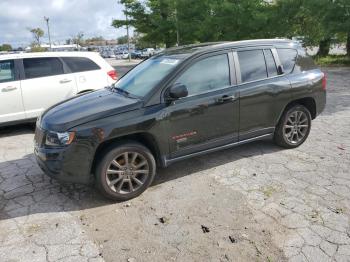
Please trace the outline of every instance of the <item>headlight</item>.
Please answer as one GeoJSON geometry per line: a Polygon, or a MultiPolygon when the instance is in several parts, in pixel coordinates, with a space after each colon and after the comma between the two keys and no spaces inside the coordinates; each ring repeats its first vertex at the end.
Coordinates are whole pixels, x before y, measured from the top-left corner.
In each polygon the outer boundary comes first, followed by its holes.
{"type": "Polygon", "coordinates": [[[46,134],[46,140],[45,144],[49,146],[63,146],[71,144],[74,139],[75,135],[75,132],[62,132],[64,133],[54,132],[51,131],[46,134]]]}

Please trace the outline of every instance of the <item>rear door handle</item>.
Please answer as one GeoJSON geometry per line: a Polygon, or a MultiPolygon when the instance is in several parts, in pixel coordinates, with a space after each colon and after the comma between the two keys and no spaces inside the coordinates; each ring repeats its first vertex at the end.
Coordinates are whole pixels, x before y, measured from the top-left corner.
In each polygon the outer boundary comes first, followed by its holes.
{"type": "Polygon", "coordinates": [[[227,101],[231,101],[235,100],[235,96],[234,95],[230,96],[229,95],[226,95],[222,96],[223,97],[217,99],[217,102],[222,103],[227,101]]]}
{"type": "Polygon", "coordinates": [[[17,87],[13,86],[8,86],[4,88],[2,88],[2,92],[7,92],[12,91],[17,89],[17,87]]]}
{"type": "Polygon", "coordinates": [[[62,84],[71,82],[73,80],[68,79],[65,79],[58,81],[62,84]]]}

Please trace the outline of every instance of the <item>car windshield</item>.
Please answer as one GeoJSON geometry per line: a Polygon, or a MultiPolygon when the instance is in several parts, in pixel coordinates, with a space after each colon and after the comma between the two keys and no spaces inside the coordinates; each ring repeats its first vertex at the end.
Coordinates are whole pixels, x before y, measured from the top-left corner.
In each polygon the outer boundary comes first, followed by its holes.
{"type": "Polygon", "coordinates": [[[148,59],[134,68],[130,71],[116,83],[114,84],[114,88],[117,88],[121,90],[125,91],[130,94],[141,98],[145,96],[166,76],[181,62],[181,58],[173,56],[166,55],[162,55],[148,59]]]}

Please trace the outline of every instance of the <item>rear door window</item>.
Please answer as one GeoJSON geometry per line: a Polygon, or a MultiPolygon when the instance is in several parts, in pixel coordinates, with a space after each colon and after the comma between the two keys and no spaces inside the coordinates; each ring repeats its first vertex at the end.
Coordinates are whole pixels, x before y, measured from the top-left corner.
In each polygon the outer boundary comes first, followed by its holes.
{"type": "Polygon", "coordinates": [[[84,57],[62,57],[63,60],[67,65],[73,73],[88,71],[99,70],[100,68],[96,63],[89,59],[84,57]]]}
{"type": "Polygon", "coordinates": [[[266,65],[268,76],[269,77],[277,76],[278,74],[276,64],[271,50],[269,49],[265,49],[264,52],[266,63],[266,65]]]}
{"type": "Polygon", "coordinates": [[[8,82],[13,81],[15,80],[15,76],[14,61],[12,60],[6,60],[4,61],[0,61],[0,83],[8,82]]]}
{"type": "Polygon", "coordinates": [[[297,56],[297,52],[295,49],[285,48],[278,48],[277,51],[281,62],[283,66],[284,72],[285,73],[287,74],[292,72],[294,68],[296,62],[297,56]]]}
{"type": "Polygon", "coordinates": [[[260,50],[255,50],[241,51],[237,52],[240,66],[242,82],[247,82],[265,79],[267,78],[267,74],[265,60],[263,52],[263,50],[258,49],[260,50]]]}
{"type": "Polygon", "coordinates": [[[52,57],[49,57],[45,58],[29,58],[23,59],[24,70],[26,79],[30,79],[34,78],[52,76],[57,75],[64,74],[63,65],[61,61],[57,58],[52,57]]]}

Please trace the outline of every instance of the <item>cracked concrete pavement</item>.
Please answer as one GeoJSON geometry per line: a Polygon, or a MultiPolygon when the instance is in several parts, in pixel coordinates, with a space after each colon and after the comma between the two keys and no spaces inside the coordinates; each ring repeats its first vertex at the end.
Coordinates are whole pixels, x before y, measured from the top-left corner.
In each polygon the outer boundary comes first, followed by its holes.
{"type": "Polygon", "coordinates": [[[350,261],[350,68],[328,68],[328,100],[325,112],[314,121],[309,139],[298,149],[284,150],[267,141],[262,141],[188,160],[172,165],[168,169],[160,170],[154,185],[141,196],[126,203],[113,203],[103,198],[93,188],[79,185],[62,185],[44,175],[35,162],[32,152],[33,126],[24,125],[0,129],[0,261],[316,261],[350,261]],[[202,226],[209,228],[209,232],[204,233],[202,226]]]}

